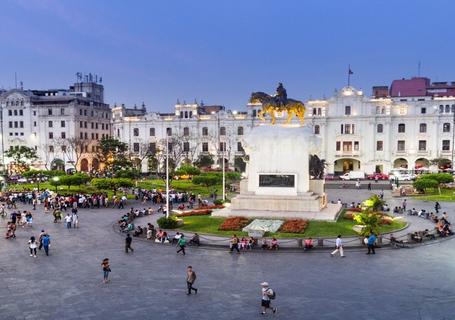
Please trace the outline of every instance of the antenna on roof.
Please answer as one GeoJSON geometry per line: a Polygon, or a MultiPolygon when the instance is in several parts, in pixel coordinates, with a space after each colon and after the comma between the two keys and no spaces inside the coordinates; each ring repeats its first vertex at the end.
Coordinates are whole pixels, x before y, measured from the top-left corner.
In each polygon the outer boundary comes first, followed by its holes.
{"type": "Polygon", "coordinates": [[[421,62],[419,59],[418,64],[418,77],[420,77],[421,69],[421,62]]]}

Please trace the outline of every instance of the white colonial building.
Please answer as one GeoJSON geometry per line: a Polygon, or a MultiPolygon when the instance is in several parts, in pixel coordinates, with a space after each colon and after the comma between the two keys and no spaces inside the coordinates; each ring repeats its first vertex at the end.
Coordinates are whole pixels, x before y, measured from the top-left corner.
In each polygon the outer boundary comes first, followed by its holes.
{"type": "Polygon", "coordinates": [[[77,167],[78,170],[86,171],[99,169],[99,162],[95,154],[97,141],[110,135],[111,129],[111,111],[108,104],[104,103],[104,87],[90,75],[85,81],[79,81],[68,89],[42,90],[30,90],[16,89],[5,91],[0,95],[0,127],[1,133],[2,163],[14,170],[12,160],[7,158],[5,153],[8,149],[23,146],[34,148],[37,152],[38,159],[33,162],[33,167],[44,169],[69,169],[77,167]]]}

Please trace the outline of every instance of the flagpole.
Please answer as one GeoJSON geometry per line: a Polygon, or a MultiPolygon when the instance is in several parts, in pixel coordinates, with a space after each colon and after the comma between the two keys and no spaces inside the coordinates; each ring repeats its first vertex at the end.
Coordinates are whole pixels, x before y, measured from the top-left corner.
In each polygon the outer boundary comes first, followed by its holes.
{"type": "Polygon", "coordinates": [[[350,65],[348,65],[348,88],[350,85],[350,80],[351,72],[350,65]]]}

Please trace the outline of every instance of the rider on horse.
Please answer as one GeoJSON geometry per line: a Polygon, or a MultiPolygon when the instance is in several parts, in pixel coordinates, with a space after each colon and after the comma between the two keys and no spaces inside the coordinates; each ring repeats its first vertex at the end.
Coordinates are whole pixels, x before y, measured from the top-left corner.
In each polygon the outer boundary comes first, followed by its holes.
{"type": "Polygon", "coordinates": [[[280,82],[276,90],[276,94],[275,97],[277,104],[278,107],[285,107],[287,102],[287,94],[286,90],[281,82],[280,82]]]}

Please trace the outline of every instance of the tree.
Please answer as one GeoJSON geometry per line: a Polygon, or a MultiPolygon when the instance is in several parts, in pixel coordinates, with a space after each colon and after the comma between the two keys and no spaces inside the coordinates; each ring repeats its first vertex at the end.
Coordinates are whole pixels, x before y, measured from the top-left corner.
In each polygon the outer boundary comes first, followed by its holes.
{"type": "Polygon", "coordinates": [[[355,215],[354,216],[354,220],[361,225],[365,226],[366,227],[362,229],[361,234],[363,236],[367,236],[373,233],[378,234],[380,224],[382,219],[382,215],[379,213],[366,208],[359,213],[355,215]]]}
{"type": "Polygon", "coordinates": [[[210,154],[201,154],[196,161],[193,162],[194,165],[199,168],[204,168],[211,167],[214,163],[213,156],[210,154]]]}
{"type": "Polygon", "coordinates": [[[15,171],[19,172],[23,172],[29,168],[29,162],[30,162],[37,159],[38,157],[35,149],[25,146],[19,146],[17,147],[12,147],[8,150],[5,152],[5,156],[9,158],[12,158],[13,162],[15,165],[15,171]]]}
{"type": "Polygon", "coordinates": [[[69,190],[71,186],[79,186],[83,184],[85,184],[90,181],[90,177],[87,174],[83,173],[76,173],[72,175],[67,175],[59,176],[60,184],[61,185],[67,185],[69,190]]]}
{"type": "Polygon", "coordinates": [[[134,184],[132,180],[131,179],[123,178],[96,178],[91,180],[91,184],[100,190],[112,190],[115,194],[118,189],[119,188],[123,187],[128,188],[133,186],[134,184]]]}
{"type": "Polygon", "coordinates": [[[437,180],[424,178],[420,178],[413,182],[413,187],[417,190],[424,193],[426,192],[426,189],[431,188],[437,188],[439,184],[437,180]]]}
{"type": "Polygon", "coordinates": [[[219,175],[212,173],[206,173],[193,177],[192,181],[194,184],[206,186],[207,187],[216,185],[222,183],[222,177],[219,175]]]}
{"type": "Polygon", "coordinates": [[[449,173],[432,173],[430,174],[426,174],[422,175],[414,182],[413,186],[418,190],[425,192],[425,189],[430,188],[438,188],[439,194],[441,194],[441,186],[446,183],[450,183],[454,182],[453,175],[449,173]],[[436,181],[436,185],[434,187],[434,181],[436,181]]]}
{"type": "Polygon", "coordinates": [[[186,164],[181,166],[175,171],[175,175],[179,176],[183,176],[186,175],[191,177],[194,176],[199,175],[201,172],[198,168],[191,165],[186,164]]]}
{"type": "Polygon", "coordinates": [[[58,144],[62,150],[63,154],[68,160],[68,162],[73,164],[76,171],[78,167],[83,154],[84,154],[85,150],[88,145],[87,141],[83,139],[75,137],[70,138],[62,139],[58,139],[58,144]]]}
{"type": "Polygon", "coordinates": [[[129,158],[128,149],[127,144],[120,141],[114,138],[108,137],[99,140],[98,151],[98,157],[103,164],[104,164],[107,171],[114,172],[118,170],[125,169],[131,167],[131,162],[129,158]]]}
{"type": "Polygon", "coordinates": [[[135,179],[139,177],[140,176],[140,172],[137,170],[123,169],[115,172],[115,177],[118,178],[124,178],[135,179]]]}
{"type": "Polygon", "coordinates": [[[373,211],[381,211],[385,203],[386,202],[377,195],[374,195],[369,198],[370,199],[365,200],[362,204],[364,208],[367,208],[372,210],[373,211]]]}

